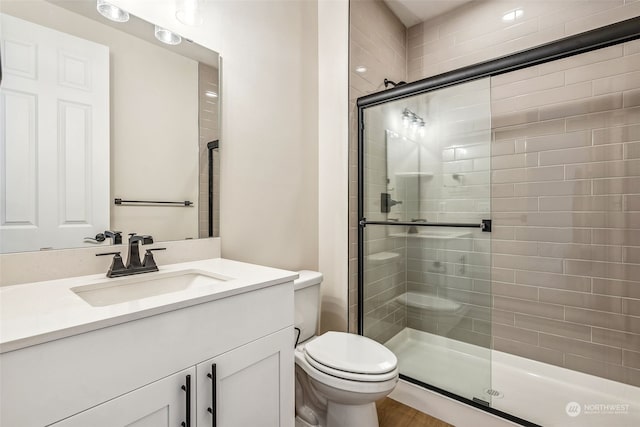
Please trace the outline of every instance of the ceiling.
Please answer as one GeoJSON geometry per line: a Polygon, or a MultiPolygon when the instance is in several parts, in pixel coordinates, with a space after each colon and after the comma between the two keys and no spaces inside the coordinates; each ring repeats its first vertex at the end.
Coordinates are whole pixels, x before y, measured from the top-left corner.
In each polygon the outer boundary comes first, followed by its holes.
{"type": "Polygon", "coordinates": [[[454,9],[473,0],[383,0],[392,11],[402,22],[408,28],[454,9]]]}

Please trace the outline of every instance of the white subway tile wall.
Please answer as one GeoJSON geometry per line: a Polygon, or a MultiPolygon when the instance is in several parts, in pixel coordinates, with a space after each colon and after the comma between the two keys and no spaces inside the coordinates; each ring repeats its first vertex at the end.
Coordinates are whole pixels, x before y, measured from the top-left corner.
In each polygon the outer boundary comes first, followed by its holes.
{"type": "MultiPolygon", "coordinates": [[[[407,80],[413,81],[512,53],[640,15],[640,3],[621,0],[566,0],[562,1],[544,0],[537,1],[523,0],[507,1],[489,0],[471,2],[440,16],[409,28],[407,32],[408,71],[407,80]],[[523,13],[514,20],[503,19],[504,14],[519,8],[523,13]]],[[[555,93],[542,93],[546,89],[560,88],[566,97],[577,96],[585,87],[571,84],[608,76],[610,72],[617,76],[616,68],[607,69],[597,65],[587,65],[584,70],[571,66],[572,70],[561,83],[553,73],[562,70],[567,64],[560,61],[543,67],[531,82],[501,89],[495,96],[502,99],[502,94],[513,89],[514,96],[519,89],[533,87],[540,93],[512,101],[524,105],[541,102],[545,105],[551,102],[544,97],[555,93]]],[[[629,71],[637,59],[618,57],[613,65],[629,71]]],[[[529,71],[524,70],[517,72],[525,77],[529,71]]],[[[505,83],[512,77],[502,76],[505,83]]]]}
{"type": "MultiPolygon", "coordinates": [[[[440,294],[468,306],[466,318],[452,329],[435,321],[418,317],[410,308],[404,318],[390,303],[399,290],[387,295],[381,286],[375,290],[380,308],[377,319],[388,319],[379,325],[396,325],[370,333],[382,341],[400,325],[415,327],[472,343],[487,346],[489,336],[495,349],[634,385],[640,385],[640,41],[635,41],[491,78],[491,154],[467,143],[472,127],[459,134],[458,145],[466,144],[464,152],[453,142],[441,152],[443,172],[464,174],[476,188],[447,187],[443,178],[441,199],[429,191],[422,215],[454,221],[478,220],[489,207],[478,200],[468,203],[479,194],[489,194],[494,227],[491,244],[477,236],[460,241],[471,243],[471,252],[461,246],[444,250],[413,243],[386,243],[402,255],[406,253],[406,288],[440,294]],[[432,271],[434,258],[455,273],[455,256],[464,253],[474,261],[464,260],[473,277],[432,271]],[[491,182],[481,172],[491,170],[491,182]],[[483,264],[491,265],[491,276],[483,264]]],[[[377,47],[381,39],[397,42],[398,22],[380,1],[351,1],[351,66],[373,64],[375,78],[366,86],[359,75],[352,72],[350,98],[352,115],[350,209],[350,328],[357,329],[357,215],[357,136],[355,132],[355,98],[379,90],[383,78],[414,81],[640,15],[640,1],[496,1],[474,1],[439,17],[405,30],[406,74],[402,75],[401,52],[377,47]],[[524,12],[520,19],[505,23],[501,14],[520,7],[524,12]],[[354,59],[354,46],[371,54],[372,63],[364,55],[354,59]]],[[[387,266],[387,274],[401,276],[402,272],[387,266]]]]}
{"type": "MultiPolygon", "coordinates": [[[[357,209],[357,112],[355,104],[357,98],[384,89],[384,78],[397,82],[406,80],[406,28],[382,1],[378,0],[350,1],[350,90],[349,95],[350,115],[349,160],[350,165],[349,212],[349,330],[353,332],[358,330],[357,313],[357,230],[358,226],[357,209]]],[[[406,326],[406,314],[393,303],[393,297],[406,290],[406,275],[404,266],[405,250],[403,239],[388,238],[386,227],[368,227],[365,249],[367,255],[366,268],[367,281],[371,284],[365,292],[365,312],[368,335],[383,342],[406,326]],[[399,253],[399,258],[377,259],[369,256],[386,252],[399,253]]],[[[367,174],[375,181],[368,183],[367,206],[378,207],[377,213],[371,208],[371,214],[378,215],[377,219],[387,219],[380,212],[380,193],[385,191],[387,183],[378,180],[386,178],[385,129],[381,127],[370,134],[373,138],[370,142],[371,153],[366,160],[367,165],[378,173],[367,174]]],[[[384,123],[381,117],[372,117],[372,125],[384,123]]]]}
{"type": "Polygon", "coordinates": [[[640,230],[640,168],[633,154],[640,137],[640,112],[632,100],[640,87],[640,40],[529,68],[525,72],[510,73],[492,79],[492,112],[494,140],[493,164],[502,169],[493,171],[493,184],[513,185],[513,192],[501,189],[492,196],[492,211],[496,230],[505,230],[504,234],[492,236],[492,266],[515,272],[515,280],[505,284],[493,278],[494,307],[503,311],[492,322],[495,348],[629,384],[640,385],[640,369],[637,362],[640,352],[640,230]],[[514,158],[519,141],[524,153],[537,153],[537,163],[529,164],[514,158]],[[563,85],[550,90],[547,85],[562,81],[563,85]],[[522,118],[517,121],[506,119],[505,115],[522,118]],[[519,328],[516,333],[502,326],[519,328]]]}

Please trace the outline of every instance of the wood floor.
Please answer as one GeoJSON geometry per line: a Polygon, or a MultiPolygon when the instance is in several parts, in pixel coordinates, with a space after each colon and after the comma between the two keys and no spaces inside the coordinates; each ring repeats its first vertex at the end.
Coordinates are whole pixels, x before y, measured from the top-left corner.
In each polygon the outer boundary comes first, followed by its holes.
{"type": "Polygon", "coordinates": [[[380,427],[454,427],[452,425],[418,411],[410,407],[389,398],[386,398],[376,403],[380,427]]]}

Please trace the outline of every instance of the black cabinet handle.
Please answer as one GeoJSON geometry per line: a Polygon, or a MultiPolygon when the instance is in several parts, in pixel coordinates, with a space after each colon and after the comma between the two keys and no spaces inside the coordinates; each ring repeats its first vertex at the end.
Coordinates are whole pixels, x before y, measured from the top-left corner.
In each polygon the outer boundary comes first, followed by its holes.
{"type": "Polygon", "coordinates": [[[212,394],[211,407],[208,407],[207,410],[212,416],[212,424],[211,422],[212,427],[217,427],[217,422],[216,397],[217,399],[216,392],[216,385],[217,379],[216,364],[214,363],[211,367],[211,372],[206,376],[212,380],[212,394]]]}
{"type": "Polygon", "coordinates": [[[182,427],[191,427],[191,375],[186,375],[186,385],[184,385],[180,388],[186,392],[186,422],[181,423],[182,427]]]}

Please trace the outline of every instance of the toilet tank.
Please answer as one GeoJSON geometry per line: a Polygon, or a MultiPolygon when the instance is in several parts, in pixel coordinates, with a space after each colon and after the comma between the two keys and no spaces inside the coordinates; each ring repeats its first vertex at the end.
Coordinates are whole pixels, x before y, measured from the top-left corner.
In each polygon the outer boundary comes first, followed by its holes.
{"type": "Polygon", "coordinates": [[[320,287],[323,277],[321,273],[307,270],[299,271],[299,278],[294,281],[294,296],[295,316],[294,323],[295,327],[300,329],[300,336],[298,339],[298,344],[316,335],[318,327],[320,300],[320,287]]]}

